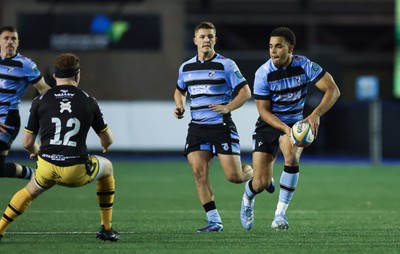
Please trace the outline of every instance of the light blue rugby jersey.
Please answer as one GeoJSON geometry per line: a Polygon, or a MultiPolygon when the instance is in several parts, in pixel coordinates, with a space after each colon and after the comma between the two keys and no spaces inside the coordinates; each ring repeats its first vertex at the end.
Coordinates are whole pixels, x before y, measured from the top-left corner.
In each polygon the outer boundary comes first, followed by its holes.
{"type": "Polygon", "coordinates": [[[38,82],[42,76],[36,65],[32,60],[21,55],[18,52],[14,57],[2,59],[0,59],[0,121],[4,122],[8,111],[18,109],[21,98],[26,90],[29,84],[33,84],[38,82]]]}
{"type": "Polygon", "coordinates": [[[304,56],[294,55],[291,64],[286,67],[276,67],[270,59],[265,63],[256,71],[254,85],[254,99],[259,100],[270,100],[272,113],[280,119],[283,123],[290,124],[303,119],[303,112],[307,91],[308,85],[314,84],[322,78],[325,72],[321,67],[304,56]]]}
{"type": "Polygon", "coordinates": [[[247,82],[234,61],[218,54],[213,58],[206,61],[199,61],[196,56],[182,64],[180,68],[177,83],[177,89],[182,92],[188,92],[190,98],[191,122],[198,124],[219,124],[231,120],[231,114],[220,115],[208,108],[212,104],[228,104],[232,99],[233,91],[238,92],[247,82]]]}

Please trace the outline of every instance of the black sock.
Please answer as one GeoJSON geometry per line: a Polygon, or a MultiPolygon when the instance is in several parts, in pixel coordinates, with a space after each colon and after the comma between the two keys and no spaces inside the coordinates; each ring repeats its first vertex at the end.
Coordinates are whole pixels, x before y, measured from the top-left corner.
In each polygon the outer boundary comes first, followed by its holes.
{"type": "Polygon", "coordinates": [[[4,156],[0,156],[0,177],[7,177],[11,178],[16,176],[16,167],[14,163],[5,163],[5,156],[3,155],[4,156]]]}
{"type": "Polygon", "coordinates": [[[26,179],[30,179],[33,175],[33,169],[29,167],[25,166],[22,165],[22,173],[20,177],[19,175],[19,178],[26,179]]]}

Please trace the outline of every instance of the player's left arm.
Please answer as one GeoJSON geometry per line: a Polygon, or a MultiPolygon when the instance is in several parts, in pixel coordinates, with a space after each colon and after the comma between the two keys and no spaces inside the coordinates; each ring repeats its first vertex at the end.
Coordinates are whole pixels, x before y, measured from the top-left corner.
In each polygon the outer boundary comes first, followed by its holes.
{"type": "Polygon", "coordinates": [[[318,89],[325,93],[319,105],[312,111],[312,113],[302,121],[308,121],[312,127],[314,135],[317,136],[318,130],[320,123],[320,117],[326,113],[336,102],[340,95],[340,91],[333,78],[327,71],[322,78],[315,84],[318,89]]]}
{"type": "Polygon", "coordinates": [[[236,96],[232,101],[225,105],[217,104],[213,104],[208,107],[219,114],[226,114],[239,108],[247,102],[251,97],[251,91],[248,84],[246,84],[241,87],[236,96]]]}
{"type": "Polygon", "coordinates": [[[41,94],[46,91],[50,89],[50,87],[45,81],[43,77],[40,80],[34,84],[33,85],[34,88],[41,94]]]}

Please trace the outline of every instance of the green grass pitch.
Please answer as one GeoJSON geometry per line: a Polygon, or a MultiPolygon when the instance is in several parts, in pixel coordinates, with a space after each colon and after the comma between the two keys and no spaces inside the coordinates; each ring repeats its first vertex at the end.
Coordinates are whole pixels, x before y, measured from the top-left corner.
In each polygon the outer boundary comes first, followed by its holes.
{"type": "MultiPolygon", "coordinates": [[[[195,233],[195,229],[205,225],[205,215],[196,194],[191,170],[185,160],[158,160],[152,161],[122,162],[114,161],[116,185],[116,196],[114,206],[113,227],[121,233],[121,239],[115,243],[100,241],[94,237],[100,222],[94,183],[74,190],[57,186],[45,193],[32,203],[31,207],[13,223],[0,243],[0,253],[172,253],[294,253],[298,254],[307,253],[400,253],[400,199],[399,192],[400,166],[371,166],[364,164],[302,163],[300,170],[300,180],[293,199],[287,213],[291,229],[284,231],[276,231],[270,228],[280,188],[273,194],[263,193],[257,197],[255,207],[255,224],[252,230],[247,231],[240,225],[239,212],[244,185],[229,183],[224,177],[217,160],[214,161],[211,171],[211,179],[218,209],[222,217],[225,229],[222,233],[195,233]]],[[[4,210],[13,194],[27,183],[23,179],[0,179],[0,214],[4,210]]],[[[277,183],[283,164],[277,163],[274,174],[277,183]]]]}

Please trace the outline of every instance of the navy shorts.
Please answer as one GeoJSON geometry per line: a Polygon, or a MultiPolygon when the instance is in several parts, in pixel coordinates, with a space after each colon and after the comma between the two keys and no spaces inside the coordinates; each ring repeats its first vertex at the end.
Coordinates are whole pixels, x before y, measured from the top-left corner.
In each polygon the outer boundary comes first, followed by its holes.
{"type": "Polygon", "coordinates": [[[185,156],[191,152],[196,151],[210,151],[213,155],[222,154],[227,154],[240,155],[240,151],[239,136],[235,125],[232,121],[227,123],[211,125],[205,125],[190,123],[184,151],[185,156]]]}
{"type": "MultiPolygon", "coordinates": [[[[279,140],[280,136],[284,135],[285,133],[263,122],[262,124],[257,124],[257,126],[252,139],[252,151],[255,152],[260,152],[272,154],[276,156],[279,150],[279,140]]],[[[291,127],[294,124],[289,124],[287,125],[291,127]]]]}
{"type": "Polygon", "coordinates": [[[21,123],[20,120],[19,111],[17,110],[10,110],[7,115],[5,123],[7,132],[5,133],[1,133],[0,131],[0,151],[4,151],[10,149],[13,142],[17,136],[19,132],[21,123]]]}

